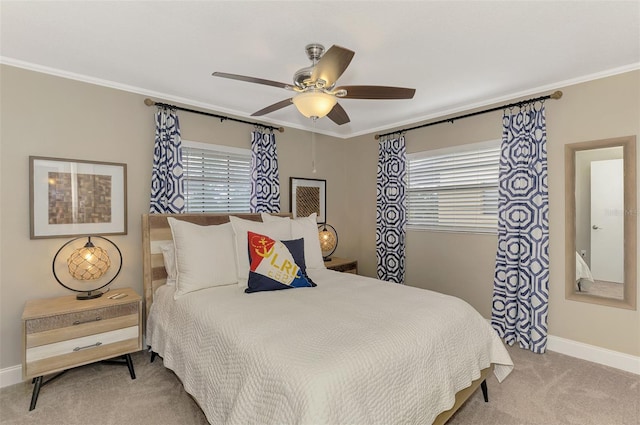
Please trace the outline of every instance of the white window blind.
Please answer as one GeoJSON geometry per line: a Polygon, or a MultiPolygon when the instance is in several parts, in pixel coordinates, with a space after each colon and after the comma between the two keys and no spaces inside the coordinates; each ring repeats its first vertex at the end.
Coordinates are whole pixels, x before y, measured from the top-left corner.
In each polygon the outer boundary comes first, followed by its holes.
{"type": "Polygon", "coordinates": [[[182,152],[184,172],[184,186],[187,212],[249,212],[250,208],[251,176],[251,150],[187,141],[182,141],[182,152]]]}
{"type": "Polygon", "coordinates": [[[498,188],[500,149],[500,140],[447,149],[442,149],[411,154],[407,155],[408,169],[408,228],[481,233],[495,233],[497,228],[498,188]]]}

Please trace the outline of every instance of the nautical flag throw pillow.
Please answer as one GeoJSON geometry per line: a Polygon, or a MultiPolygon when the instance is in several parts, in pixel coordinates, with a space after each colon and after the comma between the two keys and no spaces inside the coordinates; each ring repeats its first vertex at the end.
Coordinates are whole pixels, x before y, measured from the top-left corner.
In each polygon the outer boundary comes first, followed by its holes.
{"type": "Polygon", "coordinates": [[[266,236],[248,231],[248,238],[249,259],[250,265],[247,293],[285,289],[300,287],[316,287],[315,283],[307,276],[304,258],[304,240],[300,239],[285,241],[279,241],[266,236]]]}

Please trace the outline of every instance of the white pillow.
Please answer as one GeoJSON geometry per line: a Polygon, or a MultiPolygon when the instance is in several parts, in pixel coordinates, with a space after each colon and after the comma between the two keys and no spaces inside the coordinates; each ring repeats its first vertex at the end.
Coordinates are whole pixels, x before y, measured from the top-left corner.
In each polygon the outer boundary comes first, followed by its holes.
{"type": "Polygon", "coordinates": [[[248,220],[234,216],[230,216],[230,220],[235,236],[235,241],[237,272],[237,281],[242,288],[247,287],[250,266],[248,250],[248,231],[261,234],[277,240],[291,240],[291,229],[289,223],[285,221],[281,221],[270,223],[266,223],[248,220]]]}
{"type": "Polygon", "coordinates": [[[319,240],[319,235],[316,212],[307,217],[299,217],[293,220],[288,217],[280,217],[271,215],[267,213],[261,213],[263,222],[268,223],[279,221],[289,221],[291,228],[291,235],[293,239],[304,238],[305,265],[307,269],[325,269],[325,266],[319,240]]]}
{"type": "Polygon", "coordinates": [[[167,218],[172,232],[174,242],[176,262],[176,291],[174,295],[175,300],[180,296],[193,291],[210,287],[228,285],[237,283],[237,277],[233,229],[230,223],[218,225],[202,226],[173,218],[167,218]]]}
{"type": "Polygon", "coordinates": [[[175,286],[177,273],[176,270],[176,265],[174,243],[167,243],[160,246],[160,249],[162,253],[166,272],[167,273],[166,284],[170,286],[175,286]]]}

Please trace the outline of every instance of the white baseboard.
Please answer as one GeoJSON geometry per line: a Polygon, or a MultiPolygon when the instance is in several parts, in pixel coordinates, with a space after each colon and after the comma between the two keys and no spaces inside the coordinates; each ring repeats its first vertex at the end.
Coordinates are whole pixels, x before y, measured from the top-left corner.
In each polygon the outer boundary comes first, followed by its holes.
{"type": "MultiPolygon", "coordinates": [[[[551,351],[619,369],[636,374],[640,375],[640,357],[638,357],[567,339],[550,335],[549,334],[548,339],[547,349],[551,351]]],[[[2,388],[22,382],[22,369],[21,365],[17,365],[0,370],[0,388],[2,388]]]]}
{"type": "Polygon", "coordinates": [[[555,336],[549,335],[547,342],[547,349],[559,353],[611,367],[640,375],[640,357],[634,356],[571,340],[555,336]]]}
{"type": "Polygon", "coordinates": [[[22,366],[20,365],[10,367],[6,368],[0,370],[0,388],[2,388],[20,383],[22,382],[22,366]]]}

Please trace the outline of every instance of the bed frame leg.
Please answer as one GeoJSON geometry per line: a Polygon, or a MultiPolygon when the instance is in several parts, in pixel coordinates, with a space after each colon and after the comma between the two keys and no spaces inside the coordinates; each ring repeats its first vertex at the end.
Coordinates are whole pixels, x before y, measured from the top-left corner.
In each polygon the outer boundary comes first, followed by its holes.
{"type": "Polygon", "coordinates": [[[481,388],[483,396],[485,402],[488,402],[488,390],[486,382],[486,380],[483,380],[481,384],[481,388]]]}
{"type": "Polygon", "coordinates": [[[153,351],[151,353],[150,363],[153,363],[157,355],[157,353],[153,351]]]}

